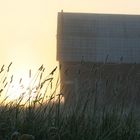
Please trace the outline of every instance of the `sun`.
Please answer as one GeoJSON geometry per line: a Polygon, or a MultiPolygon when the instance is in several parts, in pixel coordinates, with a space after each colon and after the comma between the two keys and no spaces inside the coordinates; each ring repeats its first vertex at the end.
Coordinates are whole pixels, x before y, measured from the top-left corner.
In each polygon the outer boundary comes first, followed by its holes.
{"type": "Polygon", "coordinates": [[[50,99],[54,102],[57,100],[58,96],[60,93],[60,81],[59,72],[56,66],[52,71],[54,72],[49,72],[45,71],[45,69],[43,65],[37,69],[32,71],[31,69],[27,70],[27,68],[25,71],[25,67],[19,68],[16,72],[15,70],[9,73],[5,70],[5,72],[3,72],[3,75],[0,75],[2,80],[0,80],[0,85],[3,90],[3,91],[0,97],[0,101],[6,103],[13,102],[17,103],[19,102],[23,104],[29,104],[29,102],[33,103],[36,102],[40,104],[38,101],[41,101],[41,103],[47,103],[50,99]],[[53,97],[52,95],[53,93],[53,97]]]}
{"type": "Polygon", "coordinates": [[[5,97],[8,97],[8,101],[12,101],[22,98],[22,100],[28,99],[27,98],[27,91],[30,84],[31,79],[26,76],[26,75],[25,73],[24,77],[19,78],[19,75],[16,75],[14,78],[13,82],[9,83],[6,94],[5,93],[5,97]]]}

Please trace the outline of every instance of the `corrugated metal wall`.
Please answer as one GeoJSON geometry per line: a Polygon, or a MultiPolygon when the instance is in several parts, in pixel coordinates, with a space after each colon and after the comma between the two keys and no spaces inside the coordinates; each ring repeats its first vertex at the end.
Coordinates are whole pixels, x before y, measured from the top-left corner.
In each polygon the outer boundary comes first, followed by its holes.
{"type": "Polygon", "coordinates": [[[62,61],[71,62],[76,61],[80,61],[82,60],[90,62],[102,62],[106,61],[106,57],[109,63],[120,63],[118,62],[122,61],[125,63],[140,63],[140,16],[136,15],[124,15],[102,14],[93,14],[71,13],[62,13],[62,12],[58,14],[58,18],[57,41],[57,60],[62,61]]]}

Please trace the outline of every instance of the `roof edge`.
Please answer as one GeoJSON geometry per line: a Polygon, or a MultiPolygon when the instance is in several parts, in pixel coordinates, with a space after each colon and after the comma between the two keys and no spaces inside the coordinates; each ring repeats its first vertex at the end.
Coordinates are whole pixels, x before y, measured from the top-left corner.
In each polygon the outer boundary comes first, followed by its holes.
{"type": "Polygon", "coordinates": [[[62,9],[59,13],[58,11],[58,14],[62,14],[60,13],[67,14],[79,14],[92,15],[92,14],[97,15],[118,15],[121,16],[119,15],[130,16],[140,16],[140,14],[133,14],[121,13],[123,14],[119,13],[96,13],[82,12],[64,12],[62,9]]]}

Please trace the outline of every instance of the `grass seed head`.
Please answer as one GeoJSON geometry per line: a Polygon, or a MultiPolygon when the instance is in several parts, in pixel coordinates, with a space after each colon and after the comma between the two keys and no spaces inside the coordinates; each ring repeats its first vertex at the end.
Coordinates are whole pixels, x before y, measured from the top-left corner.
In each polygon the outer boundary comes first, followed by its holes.
{"type": "Polygon", "coordinates": [[[35,140],[35,137],[32,135],[26,134],[24,134],[20,136],[20,140],[35,140]]]}
{"type": "Polygon", "coordinates": [[[32,135],[26,134],[22,134],[22,135],[18,132],[17,131],[15,132],[11,135],[11,140],[35,140],[35,137],[32,135]]]}

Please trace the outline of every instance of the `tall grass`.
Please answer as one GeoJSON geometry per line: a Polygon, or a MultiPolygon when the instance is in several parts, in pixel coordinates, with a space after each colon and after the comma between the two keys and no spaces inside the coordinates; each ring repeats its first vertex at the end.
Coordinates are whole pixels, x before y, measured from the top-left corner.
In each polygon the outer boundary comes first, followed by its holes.
{"type": "MultiPolygon", "coordinates": [[[[134,115],[133,108],[125,109],[123,103],[110,105],[112,106],[105,105],[99,108],[98,99],[98,90],[90,91],[86,93],[86,98],[82,99],[79,92],[79,97],[74,106],[72,104],[71,106],[67,105],[67,101],[65,98],[65,103],[61,102],[63,94],[60,94],[57,89],[60,83],[60,79],[55,77],[56,68],[47,76],[43,76],[44,70],[43,64],[38,70],[33,78],[31,74],[31,69],[29,72],[29,78],[32,78],[28,88],[24,89],[24,93],[19,93],[21,94],[17,100],[13,101],[8,101],[6,96],[0,103],[0,136],[6,139],[10,139],[11,134],[15,131],[19,131],[21,133],[28,133],[34,135],[37,140],[136,140],[140,139],[139,130],[139,126],[137,121],[134,115]],[[54,84],[54,79],[57,81],[54,84]]],[[[9,92],[8,86],[13,82],[13,76],[10,77],[10,81],[7,81],[8,74],[11,64],[10,64],[6,72],[5,71],[4,66],[2,66],[1,71],[2,76],[1,81],[1,94],[9,92]],[[5,82],[7,84],[5,87],[5,82]]],[[[95,89],[97,88],[95,84],[95,89]]],[[[21,78],[20,81],[21,84],[21,78]]]]}

